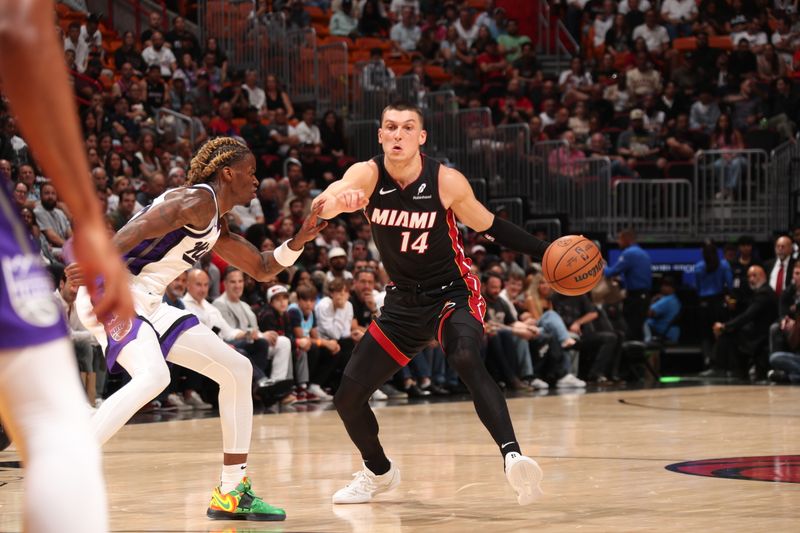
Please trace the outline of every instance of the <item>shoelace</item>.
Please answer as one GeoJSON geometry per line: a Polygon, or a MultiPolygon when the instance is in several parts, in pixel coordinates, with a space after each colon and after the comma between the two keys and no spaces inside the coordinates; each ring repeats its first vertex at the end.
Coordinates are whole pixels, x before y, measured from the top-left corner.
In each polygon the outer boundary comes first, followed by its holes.
{"type": "Polygon", "coordinates": [[[251,485],[249,480],[243,483],[243,489],[240,493],[248,496],[252,499],[249,506],[252,506],[252,502],[259,501],[264,501],[252,492],[251,485]]]}
{"type": "Polygon", "coordinates": [[[356,486],[362,486],[366,485],[366,489],[367,488],[371,490],[374,486],[373,482],[365,471],[362,470],[353,474],[354,479],[349,485],[350,488],[356,488],[356,486]]]}

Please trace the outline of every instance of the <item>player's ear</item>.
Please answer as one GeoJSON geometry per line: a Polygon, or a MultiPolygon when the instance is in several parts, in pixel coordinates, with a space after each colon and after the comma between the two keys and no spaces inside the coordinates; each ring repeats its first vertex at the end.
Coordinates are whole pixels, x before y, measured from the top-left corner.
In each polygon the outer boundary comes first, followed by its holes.
{"type": "Polygon", "coordinates": [[[381,144],[382,144],[382,128],[379,128],[378,131],[377,135],[378,139],[378,143],[381,144]]]}
{"type": "Polygon", "coordinates": [[[420,143],[419,141],[420,146],[424,145],[426,141],[427,137],[427,131],[423,129],[422,129],[420,133],[420,143]]]}
{"type": "Polygon", "coordinates": [[[222,178],[223,180],[228,182],[232,181],[233,176],[233,172],[232,168],[228,166],[224,166],[222,169],[222,178]]]}

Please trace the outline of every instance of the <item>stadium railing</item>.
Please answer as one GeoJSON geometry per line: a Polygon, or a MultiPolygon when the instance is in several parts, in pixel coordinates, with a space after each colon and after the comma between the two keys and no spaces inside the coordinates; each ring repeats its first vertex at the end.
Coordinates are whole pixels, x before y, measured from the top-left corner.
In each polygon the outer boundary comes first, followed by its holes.
{"type": "Polygon", "coordinates": [[[632,227],[649,241],[662,241],[671,242],[696,234],[692,182],[684,179],[627,179],[616,181],[613,186],[609,236],[614,236],[622,229],[632,227]]]}

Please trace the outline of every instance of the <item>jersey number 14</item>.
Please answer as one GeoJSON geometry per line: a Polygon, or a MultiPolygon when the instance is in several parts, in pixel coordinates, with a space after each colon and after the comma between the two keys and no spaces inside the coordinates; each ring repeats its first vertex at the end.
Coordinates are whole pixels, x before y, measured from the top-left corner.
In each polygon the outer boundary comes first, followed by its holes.
{"type": "Polygon", "coordinates": [[[408,252],[409,248],[419,254],[424,254],[428,247],[428,238],[429,232],[424,232],[409,245],[409,242],[411,238],[411,232],[402,232],[401,252],[408,252]]]}

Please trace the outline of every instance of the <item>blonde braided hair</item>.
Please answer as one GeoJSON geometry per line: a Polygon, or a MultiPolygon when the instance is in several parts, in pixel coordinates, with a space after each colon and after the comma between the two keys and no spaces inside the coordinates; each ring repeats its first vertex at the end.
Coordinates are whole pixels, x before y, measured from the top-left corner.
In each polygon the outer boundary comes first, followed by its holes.
{"type": "Polygon", "coordinates": [[[191,162],[188,174],[188,183],[191,185],[199,183],[207,183],[213,179],[219,169],[241,160],[251,153],[248,147],[243,143],[231,137],[217,137],[206,142],[197,152],[191,162]]]}

